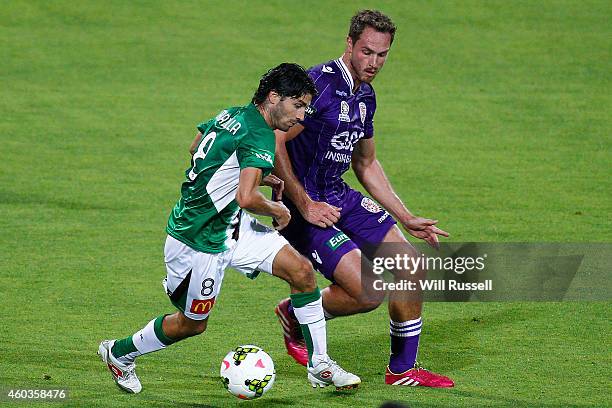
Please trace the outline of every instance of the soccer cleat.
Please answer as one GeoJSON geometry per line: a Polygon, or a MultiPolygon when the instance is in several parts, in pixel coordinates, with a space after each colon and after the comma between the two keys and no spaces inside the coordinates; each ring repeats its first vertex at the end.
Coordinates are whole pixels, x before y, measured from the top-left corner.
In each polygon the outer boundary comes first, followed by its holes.
{"type": "Polygon", "coordinates": [[[336,388],[336,390],[345,390],[357,388],[361,382],[359,377],[342,369],[337,363],[328,357],[327,360],[320,362],[316,366],[307,368],[308,374],[308,378],[313,388],[321,387],[322,388],[333,384],[336,388]]]}
{"type": "Polygon", "coordinates": [[[99,344],[98,354],[104,363],[106,363],[117,385],[123,390],[129,393],[138,393],[142,390],[142,386],[135,372],[136,363],[126,364],[122,363],[112,355],[111,350],[116,340],[104,340],[99,344]]]}
{"type": "Polygon", "coordinates": [[[449,388],[454,386],[454,381],[445,376],[434,373],[416,365],[415,367],[400,374],[393,373],[387,365],[384,383],[391,385],[408,386],[420,386],[438,388],[449,388]]]}
{"type": "Polygon", "coordinates": [[[285,346],[288,354],[298,363],[304,366],[307,366],[308,360],[308,353],[300,326],[296,319],[291,316],[288,309],[291,300],[288,298],[281,301],[275,308],[275,312],[281,325],[283,331],[285,346]]]}

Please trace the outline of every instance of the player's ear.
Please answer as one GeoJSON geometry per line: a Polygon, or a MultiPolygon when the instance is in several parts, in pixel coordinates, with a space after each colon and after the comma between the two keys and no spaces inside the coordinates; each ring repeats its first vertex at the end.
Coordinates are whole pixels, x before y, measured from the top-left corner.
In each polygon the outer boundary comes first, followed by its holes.
{"type": "Polygon", "coordinates": [[[352,40],[353,39],[349,36],[347,36],[346,41],[346,49],[349,53],[352,52],[353,45],[352,40]]]}
{"type": "Polygon", "coordinates": [[[281,96],[279,94],[274,91],[270,91],[268,95],[268,100],[271,105],[275,105],[281,100],[281,96]]]}

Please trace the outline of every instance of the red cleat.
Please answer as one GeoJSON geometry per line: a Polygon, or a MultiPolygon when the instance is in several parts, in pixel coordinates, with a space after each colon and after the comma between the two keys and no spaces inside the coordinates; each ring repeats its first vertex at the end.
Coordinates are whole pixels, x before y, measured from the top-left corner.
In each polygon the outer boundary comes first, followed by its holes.
{"type": "Polygon", "coordinates": [[[385,377],[385,383],[390,385],[409,386],[421,386],[437,388],[449,388],[454,386],[454,382],[448,377],[434,373],[423,368],[415,366],[415,367],[400,374],[393,373],[387,365],[385,377]]]}
{"type": "Polygon", "coordinates": [[[307,366],[308,360],[308,352],[303,337],[299,323],[290,314],[288,308],[291,299],[287,298],[279,303],[275,308],[275,314],[277,315],[283,331],[285,345],[288,353],[296,362],[304,366],[307,366]]]}

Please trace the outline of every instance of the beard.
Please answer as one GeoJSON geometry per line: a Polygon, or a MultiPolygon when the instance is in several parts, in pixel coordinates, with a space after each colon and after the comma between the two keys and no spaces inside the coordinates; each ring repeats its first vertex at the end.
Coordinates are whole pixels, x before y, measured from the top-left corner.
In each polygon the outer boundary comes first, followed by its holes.
{"type": "Polygon", "coordinates": [[[278,104],[277,108],[271,111],[270,114],[272,120],[275,128],[285,132],[287,131],[295,124],[290,121],[286,119],[288,115],[285,109],[284,109],[278,104]]]}

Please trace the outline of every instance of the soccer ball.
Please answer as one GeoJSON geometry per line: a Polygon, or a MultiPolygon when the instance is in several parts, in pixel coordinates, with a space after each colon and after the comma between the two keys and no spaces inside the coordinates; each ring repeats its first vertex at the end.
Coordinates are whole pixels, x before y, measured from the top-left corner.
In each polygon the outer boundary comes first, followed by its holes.
{"type": "Polygon", "coordinates": [[[262,349],[253,345],[244,345],[236,348],[228,353],[223,360],[220,369],[220,376],[224,386],[230,393],[239,398],[244,399],[252,399],[259,398],[271,388],[275,379],[275,371],[274,364],[270,356],[262,349]]]}

